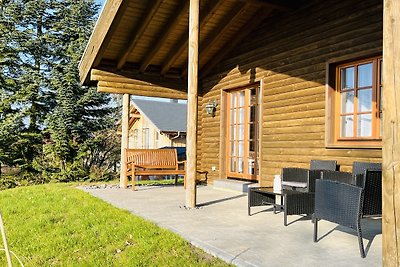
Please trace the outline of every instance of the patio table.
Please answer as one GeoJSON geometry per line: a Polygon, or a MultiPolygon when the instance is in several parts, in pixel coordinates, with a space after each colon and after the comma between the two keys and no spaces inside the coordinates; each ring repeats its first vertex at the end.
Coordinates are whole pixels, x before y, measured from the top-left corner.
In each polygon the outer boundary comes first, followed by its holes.
{"type": "Polygon", "coordinates": [[[284,214],[284,226],[287,226],[287,215],[297,215],[304,214],[309,215],[314,212],[314,204],[315,194],[312,192],[302,192],[290,190],[274,190],[273,187],[254,187],[249,189],[248,198],[248,215],[251,216],[251,207],[260,206],[264,206],[272,205],[274,214],[278,210],[283,210],[284,214]],[[276,196],[280,197],[280,203],[276,203],[276,196]]]}

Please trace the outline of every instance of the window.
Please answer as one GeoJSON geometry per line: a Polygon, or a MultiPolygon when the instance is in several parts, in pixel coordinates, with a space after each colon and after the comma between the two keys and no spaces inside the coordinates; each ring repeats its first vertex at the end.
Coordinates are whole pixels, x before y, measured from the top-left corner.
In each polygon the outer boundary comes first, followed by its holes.
{"type": "Polygon", "coordinates": [[[144,149],[149,149],[149,145],[150,141],[149,143],[150,139],[149,141],[150,137],[149,135],[150,131],[149,133],[149,128],[143,128],[142,133],[143,131],[143,141],[142,145],[144,149]]]}
{"type": "Polygon", "coordinates": [[[155,148],[159,148],[160,144],[159,143],[159,132],[157,131],[155,131],[155,148]]]}
{"type": "Polygon", "coordinates": [[[329,72],[333,75],[332,68],[335,69],[335,79],[334,83],[330,80],[331,96],[327,98],[330,99],[333,110],[332,114],[334,118],[334,122],[330,124],[334,130],[328,129],[333,131],[333,143],[337,145],[380,145],[382,133],[381,127],[382,111],[382,80],[381,75],[382,57],[375,57],[367,59],[343,64],[338,64],[334,66],[330,65],[331,71],[329,72]]]}
{"type": "Polygon", "coordinates": [[[134,129],[133,133],[134,147],[134,148],[138,148],[139,147],[138,140],[139,142],[138,137],[139,139],[138,134],[138,129],[134,129]]]}

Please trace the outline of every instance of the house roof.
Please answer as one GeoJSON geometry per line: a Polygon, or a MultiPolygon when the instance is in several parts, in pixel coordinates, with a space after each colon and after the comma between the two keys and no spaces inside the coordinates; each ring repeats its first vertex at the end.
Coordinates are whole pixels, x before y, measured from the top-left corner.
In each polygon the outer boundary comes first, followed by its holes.
{"type": "MultiPolygon", "coordinates": [[[[107,0],[90,39],[80,63],[79,69],[82,82],[98,81],[98,89],[102,92],[110,92],[127,93],[134,86],[136,95],[146,95],[146,91],[158,89],[153,85],[158,85],[166,88],[186,91],[187,84],[188,40],[189,0],[154,0],[150,1],[136,0],[107,0]],[[121,77],[130,77],[129,86],[120,87],[121,77]],[[152,87],[147,87],[137,81],[151,82],[152,87]],[[109,76],[110,73],[119,76],[109,76]]],[[[199,74],[204,78],[232,51],[253,31],[267,18],[275,14],[291,10],[299,4],[300,0],[201,0],[200,5],[199,74]]]]}
{"type": "Polygon", "coordinates": [[[186,104],[171,102],[164,102],[148,100],[136,99],[131,100],[134,107],[139,111],[142,116],[144,116],[152,122],[159,131],[164,132],[186,132],[187,105],[186,104]]]}

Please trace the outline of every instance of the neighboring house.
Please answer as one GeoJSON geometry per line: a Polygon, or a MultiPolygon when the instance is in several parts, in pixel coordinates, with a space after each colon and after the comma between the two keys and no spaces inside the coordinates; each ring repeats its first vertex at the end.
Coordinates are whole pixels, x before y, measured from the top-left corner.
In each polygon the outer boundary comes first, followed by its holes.
{"type": "MultiPolygon", "coordinates": [[[[392,215],[399,212],[400,194],[394,194],[394,184],[399,184],[398,164],[400,119],[395,116],[400,97],[394,92],[400,81],[399,56],[397,52],[400,15],[398,2],[393,0],[272,1],[268,0],[214,0],[194,1],[151,1],[132,0],[128,1],[107,1],[80,64],[81,82],[97,82],[99,92],[178,98],[188,98],[188,109],[187,152],[197,155],[197,169],[209,172],[209,180],[233,178],[257,181],[262,185],[271,185],[275,174],[280,174],[283,167],[308,167],[311,159],[336,159],[342,170],[349,171],[354,161],[384,162],[384,205],[388,219],[384,221],[390,226],[383,239],[391,240],[395,229],[400,227],[392,215]],[[217,101],[216,111],[212,117],[206,113],[206,106],[217,101]],[[196,50],[197,46],[200,50],[198,61],[196,50]],[[188,35],[189,20],[192,26],[188,35]],[[199,27],[199,43],[196,39],[199,27]],[[188,13],[189,2],[193,4],[188,13]],[[386,79],[382,84],[382,73],[386,79]]],[[[193,186],[188,188],[187,201],[195,197],[193,186]]],[[[189,181],[193,184],[196,168],[191,168],[189,181]]],[[[196,157],[187,157],[191,167],[196,157]]]]}
{"type": "Polygon", "coordinates": [[[166,147],[184,147],[186,144],[186,121],[187,105],[185,104],[174,102],[165,102],[150,100],[135,99],[131,101],[131,108],[129,126],[129,148],[152,149],[166,147]]]}

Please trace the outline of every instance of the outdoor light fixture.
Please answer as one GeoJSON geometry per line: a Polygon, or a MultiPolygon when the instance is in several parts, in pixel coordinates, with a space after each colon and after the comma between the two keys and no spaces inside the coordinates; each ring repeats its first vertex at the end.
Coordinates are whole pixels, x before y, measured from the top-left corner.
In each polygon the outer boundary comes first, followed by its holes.
{"type": "Polygon", "coordinates": [[[217,100],[214,100],[214,102],[208,101],[208,102],[205,107],[206,111],[207,114],[211,116],[214,116],[214,113],[217,106],[217,100]]]}

